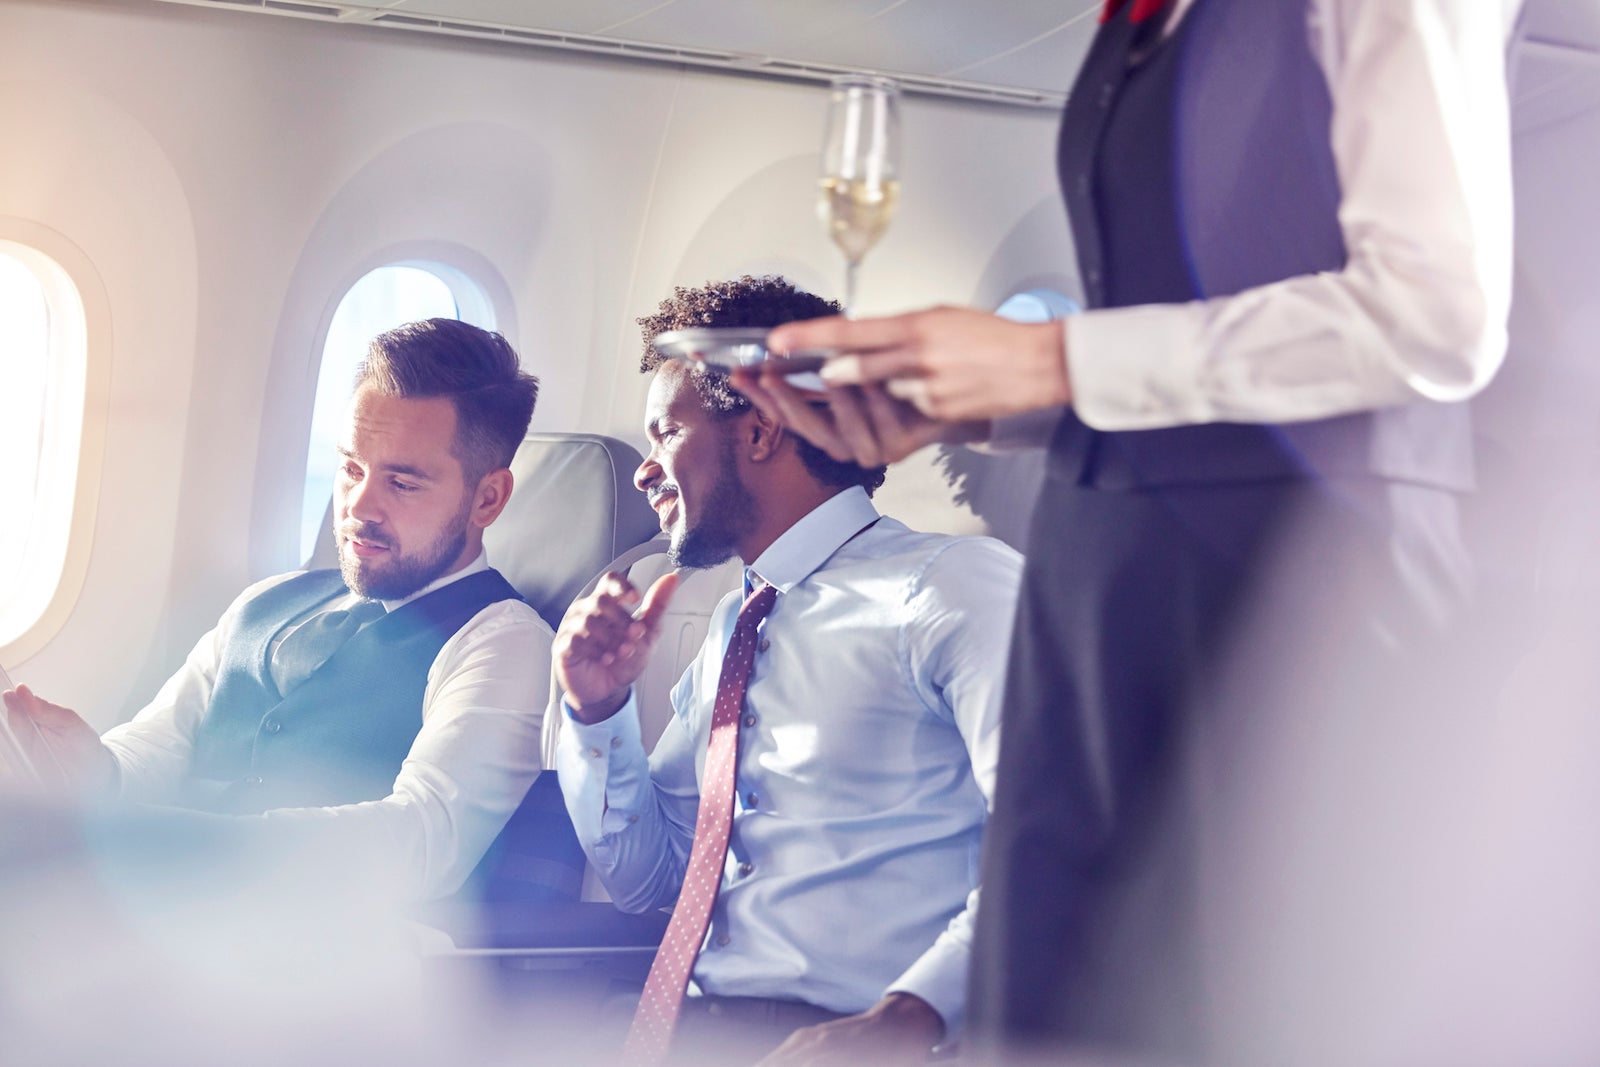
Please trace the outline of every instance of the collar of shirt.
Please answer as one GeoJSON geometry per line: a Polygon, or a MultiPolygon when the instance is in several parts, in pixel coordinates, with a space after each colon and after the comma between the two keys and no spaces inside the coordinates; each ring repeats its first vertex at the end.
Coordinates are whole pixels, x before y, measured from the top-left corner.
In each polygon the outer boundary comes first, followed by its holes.
{"type": "Polygon", "coordinates": [[[747,569],[747,581],[760,580],[776,586],[780,593],[786,593],[818,569],[843,545],[879,516],[865,490],[857,486],[842,491],[816,507],[777,538],[747,569]]]}

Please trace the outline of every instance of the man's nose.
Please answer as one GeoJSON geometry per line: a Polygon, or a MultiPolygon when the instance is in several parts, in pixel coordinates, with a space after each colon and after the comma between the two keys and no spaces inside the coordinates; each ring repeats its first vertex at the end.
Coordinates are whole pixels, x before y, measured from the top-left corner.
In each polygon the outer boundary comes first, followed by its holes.
{"type": "Polygon", "coordinates": [[[636,488],[642,492],[646,491],[661,478],[661,469],[652,454],[644,459],[635,471],[633,482],[636,488]]]}
{"type": "Polygon", "coordinates": [[[380,522],[382,518],[379,493],[372,491],[372,479],[365,479],[347,488],[343,504],[345,513],[350,517],[362,522],[380,522]]]}

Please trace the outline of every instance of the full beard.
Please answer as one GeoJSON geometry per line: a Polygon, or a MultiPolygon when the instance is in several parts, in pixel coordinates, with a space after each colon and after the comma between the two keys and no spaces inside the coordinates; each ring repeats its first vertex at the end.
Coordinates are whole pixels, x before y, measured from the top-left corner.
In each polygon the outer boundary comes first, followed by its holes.
{"type": "MultiPolygon", "coordinates": [[[[381,567],[365,567],[362,561],[343,550],[341,537],[340,566],[341,574],[347,587],[365,598],[379,600],[399,600],[407,598],[445,574],[465,550],[467,539],[467,518],[470,508],[469,500],[455,521],[423,552],[404,556],[395,554],[381,567]]],[[[355,535],[360,536],[365,530],[356,530],[355,535]]]]}
{"type": "Polygon", "coordinates": [[[755,523],[756,507],[753,496],[739,478],[732,439],[724,443],[719,479],[708,494],[701,509],[702,520],[691,529],[686,523],[681,535],[673,538],[668,549],[668,557],[674,568],[695,569],[716,566],[735,556],[738,542],[755,523]]]}

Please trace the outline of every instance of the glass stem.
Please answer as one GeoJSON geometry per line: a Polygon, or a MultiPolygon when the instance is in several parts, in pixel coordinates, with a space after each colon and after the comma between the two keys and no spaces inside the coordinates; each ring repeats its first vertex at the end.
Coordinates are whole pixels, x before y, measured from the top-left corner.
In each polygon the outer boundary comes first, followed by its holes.
{"type": "Polygon", "coordinates": [[[854,318],[855,314],[858,269],[860,260],[853,258],[846,261],[845,281],[843,307],[843,316],[847,318],[854,318]]]}

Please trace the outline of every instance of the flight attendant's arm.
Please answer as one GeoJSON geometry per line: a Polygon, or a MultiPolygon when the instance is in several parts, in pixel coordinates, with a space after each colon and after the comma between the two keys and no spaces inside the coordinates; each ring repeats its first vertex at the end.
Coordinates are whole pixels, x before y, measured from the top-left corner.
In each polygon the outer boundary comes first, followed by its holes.
{"type": "Polygon", "coordinates": [[[822,370],[832,389],[862,390],[844,416],[820,419],[776,373],[763,374],[755,398],[837,456],[898,458],[917,437],[939,439],[937,428],[919,425],[915,437],[902,429],[916,414],[946,423],[984,419],[1067,401],[1087,423],[1105,430],[1142,429],[1215,421],[1278,422],[1320,418],[1424,398],[1447,401],[1469,398],[1489,380],[1503,359],[1512,262],[1509,112],[1503,52],[1515,2],[1461,4],[1447,0],[1322,0],[1312,4],[1314,38],[1333,99],[1331,142],[1343,193],[1340,216],[1349,262],[1341,271],[1297,277],[1209,301],[1094,311],[1068,319],[1053,351],[1043,327],[1009,323],[978,311],[944,308],[878,320],[817,320],[780,326],[768,339],[773,349],[836,348],[847,352],[822,370]],[[883,383],[886,394],[871,402],[872,383],[883,383]]]}

